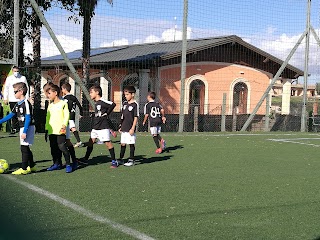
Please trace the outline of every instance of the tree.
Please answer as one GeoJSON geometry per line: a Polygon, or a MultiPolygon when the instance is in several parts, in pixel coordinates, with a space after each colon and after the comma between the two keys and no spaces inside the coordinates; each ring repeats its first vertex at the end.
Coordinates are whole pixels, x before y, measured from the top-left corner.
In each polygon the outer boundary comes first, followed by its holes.
{"type": "Polygon", "coordinates": [[[0,0],[0,30],[1,28],[0,35],[0,47],[1,45],[0,52],[0,59],[4,58],[11,59],[13,58],[13,10],[12,12],[13,6],[13,1],[9,0],[0,0]]]}
{"type": "MultiPolygon", "coordinates": [[[[78,0],[79,10],[79,16],[83,17],[83,39],[82,60],[82,64],[83,80],[87,88],[88,88],[92,85],[91,84],[89,79],[90,75],[89,69],[90,71],[90,60],[91,38],[91,20],[95,13],[94,12],[98,2],[98,0],[78,0]]],[[[88,112],[89,105],[87,100],[84,97],[83,105],[85,112],[88,112]]],[[[112,5],[113,4],[113,0],[107,0],[108,3],[112,5]]]]}

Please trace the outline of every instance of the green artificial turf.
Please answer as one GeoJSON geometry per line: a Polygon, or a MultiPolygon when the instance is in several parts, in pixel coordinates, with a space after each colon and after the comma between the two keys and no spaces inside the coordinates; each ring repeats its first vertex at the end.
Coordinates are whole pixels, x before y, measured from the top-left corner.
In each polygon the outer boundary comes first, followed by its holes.
{"type": "MultiPolygon", "coordinates": [[[[14,176],[14,178],[38,187],[67,200],[97,215],[145,234],[155,239],[305,239],[315,240],[320,238],[320,208],[319,175],[320,163],[318,155],[320,143],[320,135],[305,133],[274,133],[252,134],[208,133],[186,133],[182,134],[168,133],[162,134],[167,141],[168,151],[158,155],[154,153],[155,147],[151,136],[145,132],[137,135],[136,155],[139,160],[135,166],[130,168],[122,166],[116,169],[111,169],[108,151],[103,145],[95,145],[90,164],[70,174],[66,174],[64,170],[49,172],[44,170],[52,164],[50,153],[49,144],[44,141],[43,135],[36,135],[35,143],[32,148],[39,172],[24,176],[14,176]],[[271,141],[270,139],[286,139],[286,141],[271,141]]],[[[7,226],[0,234],[0,239],[28,239],[22,237],[27,235],[32,239],[136,239],[131,236],[113,228],[108,224],[98,222],[33,191],[11,180],[8,174],[2,174],[0,178],[0,199],[3,206],[0,210],[0,226],[7,226]],[[21,236],[14,238],[12,233],[21,236]]],[[[20,167],[20,156],[18,138],[2,134],[0,140],[0,157],[10,162],[10,171],[20,167]]],[[[120,151],[119,136],[114,143],[117,157],[120,151]]],[[[78,157],[83,157],[86,148],[80,148],[75,150],[78,157]]],[[[87,139],[88,135],[82,135],[82,139],[87,139]]]]}

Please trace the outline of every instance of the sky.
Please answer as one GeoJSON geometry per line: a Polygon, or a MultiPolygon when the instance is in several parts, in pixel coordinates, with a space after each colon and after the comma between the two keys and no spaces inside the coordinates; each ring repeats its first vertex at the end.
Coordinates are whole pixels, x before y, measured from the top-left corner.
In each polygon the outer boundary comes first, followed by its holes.
{"type": "MultiPolygon", "coordinates": [[[[284,0],[280,1],[270,0],[266,1],[250,0],[226,0],[222,1],[202,0],[188,0],[188,39],[201,38],[231,35],[236,35],[251,44],[283,60],[286,58],[306,28],[307,0],[284,0]]],[[[182,39],[183,0],[169,0],[165,1],[155,0],[141,0],[137,1],[121,0],[114,0],[113,7],[104,0],[100,0],[97,5],[95,15],[92,20],[92,48],[177,40],[182,39]]],[[[71,14],[58,8],[54,8],[44,14],[47,20],[67,53],[82,48],[82,23],[75,23],[67,20],[71,14]]],[[[320,49],[311,35],[310,42],[309,71],[311,75],[308,80],[310,84],[320,81],[319,59],[320,49]]],[[[59,54],[46,30],[43,28],[42,45],[42,57],[50,56],[59,54]]],[[[313,0],[311,6],[311,24],[319,35],[320,15],[320,0],[313,0]]],[[[304,44],[301,44],[289,63],[304,71],[304,44]]],[[[31,43],[26,43],[26,52],[31,52],[31,43]]]]}

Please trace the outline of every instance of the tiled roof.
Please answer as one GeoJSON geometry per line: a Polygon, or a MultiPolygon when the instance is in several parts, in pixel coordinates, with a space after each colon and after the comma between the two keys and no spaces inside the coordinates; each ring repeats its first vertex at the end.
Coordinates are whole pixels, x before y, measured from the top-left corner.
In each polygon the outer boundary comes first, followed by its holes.
{"type": "MultiPolygon", "coordinates": [[[[155,59],[160,59],[164,60],[180,56],[182,51],[182,41],[180,41],[151,43],[122,46],[116,47],[109,47],[93,49],[91,51],[90,64],[98,64],[115,62],[132,61],[138,62],[155,59]]],[[[223,45],[229,43],[235,42],[277,63],[281,65],[283,61],[244,41],[240,37],[233,35],[228,36],[200,39],[192,39],[187,41],[187,54],[192,52],[223,45]]],[[[58,55],[42,59],[42,66],[65,65],[64,61],[61,55],[58,55]]],[[[77,50],[66,55],[73,62],[71,63],[80,65],[81,63],[82,50],[77,50]]],[[[303,71],[289,64],[285,67],[303,76],[303,71]]]]}

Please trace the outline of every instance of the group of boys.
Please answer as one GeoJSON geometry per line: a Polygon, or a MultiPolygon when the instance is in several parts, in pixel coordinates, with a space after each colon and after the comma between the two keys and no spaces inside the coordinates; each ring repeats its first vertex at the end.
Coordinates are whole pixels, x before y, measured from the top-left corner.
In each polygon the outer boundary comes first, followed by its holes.
{"type": "MultiPolygon", "coordinates": [[[[133,86],[126,86],[123,91],[126,101],[123,102],[122,109],[121,122],[119,128],[119,132],[121,132],[121,139],[120,158],[116,159],[113,145],[109,135],[115,135],[112,129],[113,127],[109,117],[116,105],[114,102],[102,99],[102,88],[96,84],[89,89],[90,98],[95,101],[95,109],[93,119],[92,129],[88,143],[85,156],[80,161],[76,158],[74,147],[70,140],[70,130],[72,131],[77,141],[75,147],[81,146],[82,144],[79,134],[75,127],[75,110],[77,105],[80,110],[80,115],[82,115],[82,108],[77,98],[70,93],[71,87],[69,83],[62,84],[61,89],[52,83],[47,83],[43,89],[48,100],[45,129],[46,129],[45,140],[49,139],[53,165],[46,169],[50,171],[62,169],[62,155],[64,156],[66,173],[70,173],[77,169],[78,163],[88,163],[89,157],[93,150],[93,145],[97,139],[104,143],[109,151],[111,159],[111,168],[116,168],[122,164],[129,167],[135,164],[134,152],[135,154],[136,130],[139,114],[139,107],[134,98],[136,90],[133,86]],[[123,160],[127,144],[130,148],[130,153],[128,161],[125,164],[123,160]],[[63,98],[60,97],[60,92],[62,92],[63,98]]],[[[12,109],[11,113],[4,118],[0,119],[0,124],[14,117],[18,118],[20,129],[20,146],[22,157],[22,166],[11,174],[22,175],[37,171],[35,165],[30,147],[34,141],[35,128],[32,113],[32,106],[26,98],[26,94],[28,90],[27,86],[24,82],[20,82],[13,85],[14,94],[19,101],[12,109]]],[[[164,111],[161,105],[155,101],[155,92],[149,92],[148,97],[148,102],[145,106],[143,124],[144,126],[149,118],[150,130],[157,148],[155,153],[160,154],[165,148],[165,140],[160,136],[161,128],[161,124],[165,122],[164,111]]]]}

